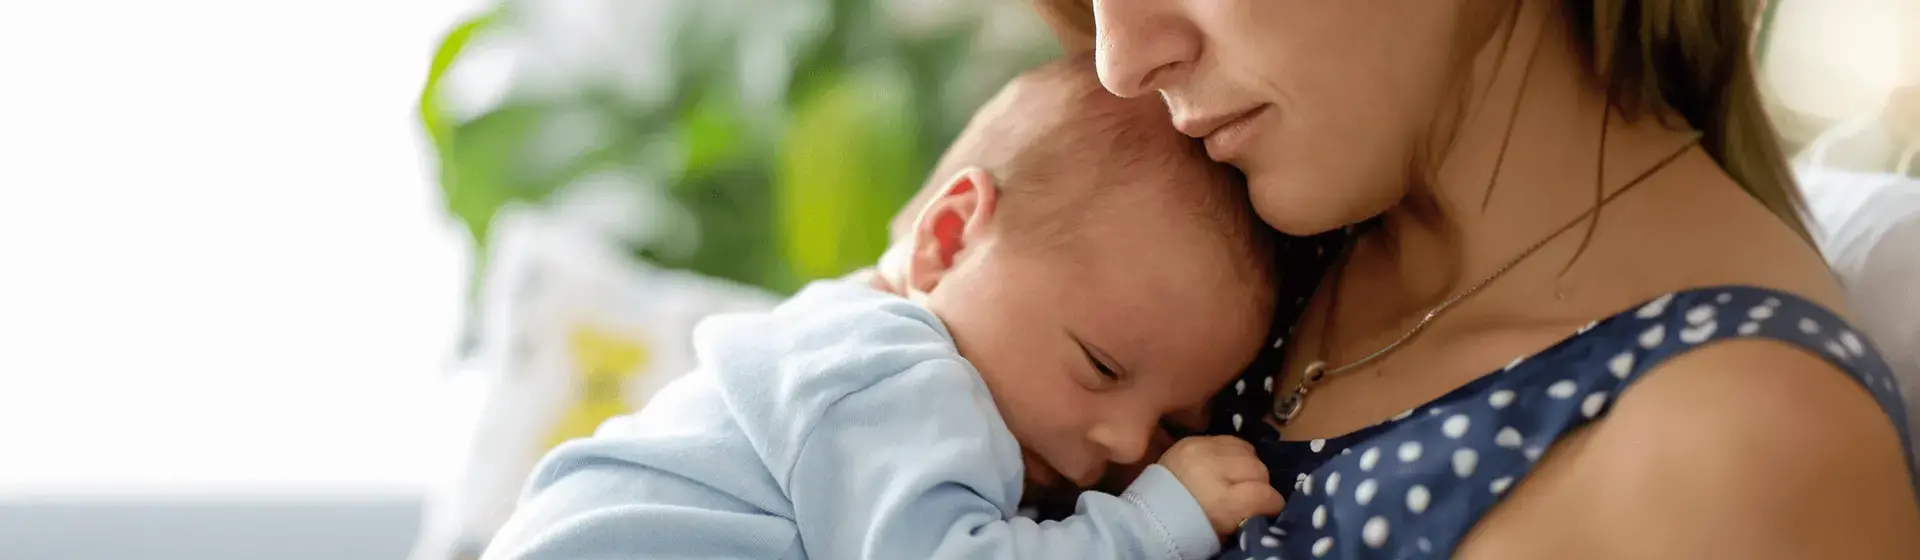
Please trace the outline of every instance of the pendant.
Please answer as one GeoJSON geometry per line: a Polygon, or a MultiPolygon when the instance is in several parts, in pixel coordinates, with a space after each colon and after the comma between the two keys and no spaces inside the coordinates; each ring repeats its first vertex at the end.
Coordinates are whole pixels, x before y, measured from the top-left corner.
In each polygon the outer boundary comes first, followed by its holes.
{"type": "Polygon", "coordinates": [[[1281,427],[1286,427],[1298,414],[1303,407],[1304,403],[1305,389],[1300,388],[1277,401],[1272,412],[1276,422],[1281,427]]]}
{"type": "Polygon", "coordinates": [[[1305,398],[1313,386],[1326,377],[1327,365],[1324,361],[1314,361],[1304,368],[1301,378],[1292,391],[1275,403],[1272,413],[1277,424],[1283,428],[1296,418],[1303,407],[1305,398]]]}

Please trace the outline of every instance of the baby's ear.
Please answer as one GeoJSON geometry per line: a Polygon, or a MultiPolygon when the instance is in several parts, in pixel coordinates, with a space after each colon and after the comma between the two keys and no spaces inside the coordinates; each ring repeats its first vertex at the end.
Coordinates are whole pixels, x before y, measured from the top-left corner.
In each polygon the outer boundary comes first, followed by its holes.
{"type": "Polygon", "coordinates": [[[998,192],[990,174],[978,167],[969,167],[950,179],[925,206],[911,230],[910,249],[904,263],[904,289],[910,292],[930,292],[953,268],[962,252],[981,240],[995,214],[998,192]]]}

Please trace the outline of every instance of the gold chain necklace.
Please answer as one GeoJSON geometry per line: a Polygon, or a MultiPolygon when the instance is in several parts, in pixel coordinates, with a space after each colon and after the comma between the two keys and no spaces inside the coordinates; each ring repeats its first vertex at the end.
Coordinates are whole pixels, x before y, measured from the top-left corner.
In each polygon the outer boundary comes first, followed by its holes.
{"type": "MultiPolygon", "coordinates": [[[[1285,397],[1276,400],[1272,412],[1275,421],[1283,428],[1297,417],[1313,387],[1328,378],[1352,371],[1382,358],[1393,352],[1422,332],[1434,321],[1461,301],[1476,294],[1555,239],[1597,212],[1604,206],[1664,168],[1689,150],[1699,140],[1699,132],[1693,132],[1679,148],[1654,164],[1623,186],[1599,200],[1597,204],[1577,216],[1521,252],[1475,284],[1443,301],[1431,309],[1412,327],[1392,342],[1348,364],[1330,368],[1324,359],[1318,359],[1305,366],[1299,379],[1285,397]]],[[[1331,289],[1330,298],[1336,299],[1339,280],[1336,268],[1331,289]]],[[[1328,325],[1331,326],[1332,302],[1328,311],[1328,325]]],[[[1323,341],[1331,332],[1321,332],[1323,341]]]]}

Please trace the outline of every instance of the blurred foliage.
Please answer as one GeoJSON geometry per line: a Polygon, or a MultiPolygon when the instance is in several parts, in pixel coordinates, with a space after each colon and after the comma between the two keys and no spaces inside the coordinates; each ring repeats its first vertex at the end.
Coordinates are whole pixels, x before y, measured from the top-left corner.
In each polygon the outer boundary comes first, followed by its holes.
{"type": "Polygon", "coordinates": [[[885,246],[887,221],[921,183],[928,169],[977,105],[1013,74],[1056,53],[1050,39],[1021,0],[803,0],[769,3],[759,0],[507,0],[451,29],[439,47],[419,99],[419,117],[437,153],[446,209],[471,233],[477,253],[475,282],[480,282],[495,217],[512,205],[549,209],[570,189],[613,186],[639,196],[594,199],[632,206],[624,215],[649,224],[621,237],[636,258],[785,292],[809,279],[834,275],[871,264],[885,246]],[[452,85],[465,64],[507,60],[504,83],[482,88],[486,102],[459,102],[475,94],[452,85]]]}

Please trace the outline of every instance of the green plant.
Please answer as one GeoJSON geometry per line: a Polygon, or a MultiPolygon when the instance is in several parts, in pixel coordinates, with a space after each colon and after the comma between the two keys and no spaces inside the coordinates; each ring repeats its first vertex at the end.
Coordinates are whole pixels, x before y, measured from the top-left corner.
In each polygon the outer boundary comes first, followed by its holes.
{"type": "MultiPolygon", "coordinates": [[[[437,154],[446,210],[463,224],[473,239],[477,263],[484,263],[495,217],[512,204],[538,207],[589,179],[610,177],[623,188],[651,190],[648,199],[694,219],[662,234],[629,240],[635,258],[785,292],[812,278],[835,275],[872,262],[885,247],[885,222],[921,183],[922,176],[984,96],[1012,74],[1052,55],[1054,46],[1039,32],[1014,41],[982,35],[1010,17],[1030,17],[1022,10],[991,9],[1020,0],[951,4],[897,0],[813,0],[767,4],[750,0],[661,0],[607,4],[633,13],[610,15],[613,41],[595,46],[604,56],[563,80],[539,73],[512,76],[502,100],[466,115],[448,108],[448,78],[477,45],[492,39],[539,36],[541,2],[508,0],[454,27],[440,44],[419,99],[419,116],[437,154]],[[664,80],[642,95],[622,85],[622,68],[646,68],[664,80]],[[905,22],[900,9],[947,12],[945,20],[933,24],[905,22]],[[644,43],[658,46],[653,53],[625,47],[644,43]]],[[[540,59],[541,41],[506,42],[540,59]]],[[[485,279],[476,271],[471,291],[485,279]]]]}

